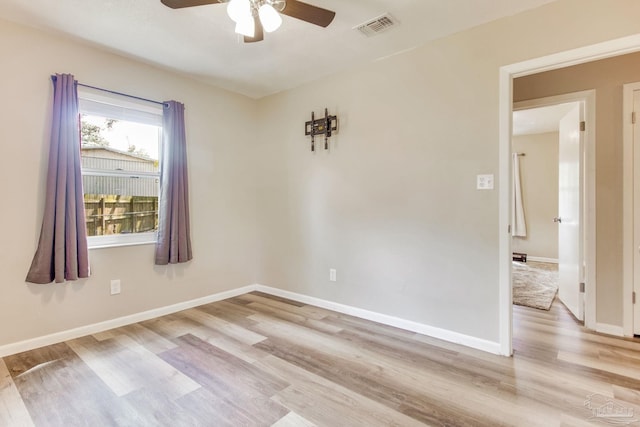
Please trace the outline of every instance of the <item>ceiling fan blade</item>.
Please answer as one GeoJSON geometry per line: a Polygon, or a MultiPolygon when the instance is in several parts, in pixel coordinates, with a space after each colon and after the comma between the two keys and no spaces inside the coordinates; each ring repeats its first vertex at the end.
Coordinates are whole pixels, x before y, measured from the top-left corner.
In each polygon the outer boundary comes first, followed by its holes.
{"type": "Polygon", "coordinates": [[[168,7],[174,9],[185,8],[189,7],[222,3],[218,0],[161,0],[162,3],[168,7]]]}
{"type": "Polygon", "coordinates": [[[252,37],[244,36],[244,42],[247,43],[252,43],[262,41],[264,38],[264,30],[261,22],[258,16],[256,16],[258,15],[254,16],[255,28],[255,33],[254,37],[252,37]]]}
{"type": "Polygon", "coordinates": [[[284,8],[281,13],[319,26],[326,27],[332,22],[335,16],[335,12],[295,0],[287,0],[284,8]]]}

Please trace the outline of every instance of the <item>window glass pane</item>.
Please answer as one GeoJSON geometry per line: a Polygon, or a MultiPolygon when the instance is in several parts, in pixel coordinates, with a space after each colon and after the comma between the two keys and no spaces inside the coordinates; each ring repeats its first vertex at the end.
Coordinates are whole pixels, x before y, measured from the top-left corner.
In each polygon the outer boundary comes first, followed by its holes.
{"type": "Polygon", "coordinates": [[[138,123],[143,123],[158,126],[162,126],[162,110],[158,112],[158,108],[147,108],[146,111],[140,110],[138,106],[134,109],[97,101],[79,98],[79,110],[86,114],[102,117],[107,117],[119,120],[126,120],[138,123]]]}
{"type": "Polygon", "coordinates": [[[81,114],[81,133],[82,137],[81,154],[85,207],[88,236],[100,236],[139,233],[152,233],[157,230],[158,218],[159,176],[159,152],[160,130],[159,126],[86,114],[81,114]]]}
{"type": "MultiPolygon", "coordinates": [[[[123,165],[135,165],[139,168],[144,162],[149,163],[157,169],[159,157],[159,149],[160,127],[158,126],[97,116],[82,114],[81,119],[82,149],[82,157],[98,158],[124,161],[123,165]]],[[[109,165],[109,162],[105,162],[105,169],[113,171],[113,165],[109,165]]]]}

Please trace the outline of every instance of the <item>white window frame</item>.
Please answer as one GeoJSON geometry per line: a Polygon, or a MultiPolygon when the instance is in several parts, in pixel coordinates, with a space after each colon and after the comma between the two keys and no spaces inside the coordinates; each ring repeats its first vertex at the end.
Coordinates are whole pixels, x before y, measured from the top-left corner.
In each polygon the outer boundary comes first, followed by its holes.
{"type": "MultiPolygon", "coordinates": [[[[162,116],[163,110],[162,105],[137,100],[137,99],[84,87],[78,87],[79,109],[80,114],[87,114],[147,124],[153,124],[159,126],[160,130],[158,145],[159,149],[158,162],[162,165],[162,116]]],[[[98,236],[88,236],[87,240],[89,249],[151,244],[155,244],[157,240],[157,231],[152,232],[116,234],[98,236]]],[[[96,169],[82,168],[82,175],[127,177],[134,178],[158,178],[158,205],[160,205],[159,173],[122,171],[107,171],[96,169]]]]}

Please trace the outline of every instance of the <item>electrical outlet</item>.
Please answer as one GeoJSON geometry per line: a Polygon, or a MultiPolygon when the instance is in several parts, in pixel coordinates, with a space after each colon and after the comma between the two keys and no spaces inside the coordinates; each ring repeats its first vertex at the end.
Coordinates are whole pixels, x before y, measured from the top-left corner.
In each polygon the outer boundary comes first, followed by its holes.
{"type": "Polygon", "coordinates": [[[329,280],[335,282],[337,280],[336,277],[337,274],[336,269],[330,269],[329,272],[329,280]]]}
{"type": "Polygon", "coordinates": [[[120,294],[121,290],[121,281],[118,279],[113,279],[115,280],[111,280],[110,284],[111,294],[112,295],[120,294]]]}

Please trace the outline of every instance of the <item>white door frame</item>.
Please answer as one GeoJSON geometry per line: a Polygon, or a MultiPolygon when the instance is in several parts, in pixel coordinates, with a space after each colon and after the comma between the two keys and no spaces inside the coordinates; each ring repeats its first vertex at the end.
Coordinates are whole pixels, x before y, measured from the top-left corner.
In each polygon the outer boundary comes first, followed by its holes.
{"type": "Polygon", "coordinates": [[[634,256],[635,252],[634,235],[635,220],[634,203],[634,168],[639,167],[634,161],[633,138],[633,125],[631,121],[631,114],[633,110],[633,92],[640,89],[640,82],[623,84],[623,119],[622,123],[623,133],[623,246],[623,336],[634,336],[634,309],[631,296],[634,289],[634,256]]]}
{"type": "MultiPolygon", "coordinates": [[[[498,230],[499,248],[499,334],[501,355],[512,356],[512,313],[511,260],[512,256],[510,228],[512,199],[511,160],[512,109],[513,99],[513,79],[515,78],[629,53],[640,51],[640,34],[634,35],[508,65],[502,66],[499,71],[499,212],[499,226],[498,230]]],[[[593,307],[586,312],[585,326],[594,329],[596,323],[595,296],[595,269],[591,267],[589,274],[593,276],[588,281],[593,288],[591,295],[593,307]]],[[[587,210],[591,210],[590,222],[586,222],[587,234],[595,229],[595,201],[593,197],[586,202],[587,210]]],[[[595,157],[593,152],[585,163],[585,172],[590,171],[591,180],[595,180],[595,157]]],[[[595,267],[595,250],[590,255],[593,259],[587,258],[587,264],[595,267]]],[[[595,249],[595,240],[590,242],[595,249]]],[[[588,187],[596,184],[587,182],[588,187]]]]}
{"type": "Polygon", "coordinates": [[[582,196],[581,216],[582,220],[580,235],[582,249],[579,263],[587,268],[579,275],[585,284],[584,301],[584,323],[587,328],[596,329],[595,324],[596,292],[595,283],[595,168],[596,102],[596,90],[592,89],[583,91],[517,102],[513,104],[513,111],[548,106],[566,103],[581,103],[584,107],[584,120],[586,124],[580,155],[581,169],[584,173],[580,189],[582,196]]]}

